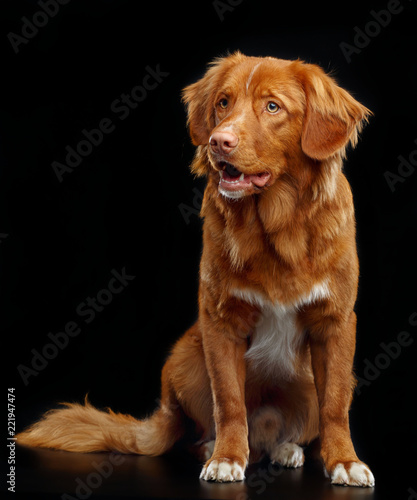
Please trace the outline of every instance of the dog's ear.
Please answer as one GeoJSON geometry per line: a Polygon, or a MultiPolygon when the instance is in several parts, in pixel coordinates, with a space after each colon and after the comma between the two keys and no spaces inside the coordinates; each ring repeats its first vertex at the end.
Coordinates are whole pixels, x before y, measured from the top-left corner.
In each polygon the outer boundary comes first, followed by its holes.
{"type": "Polygon", "coordinates": [[[213,82],[217,68],[211,67],[201,79],[183,89],[182,101],[186,104],[187,112],[187,123],[191,139],[194,145],[203,145],[208,144],[211,130],[213,127],[213,107],[212,103],[213,95],[213,82]]]}
{"type": "Polygon", "coordinates": [[[215,127],[214,106],[214,100],[218,91],[222,81],[227,73],[238,61],[244,57],[241,53],[237,52],[232,55],[216,59],[211,63],[209,68],[203,77],[195,83],[188,86],[183,89],[182,100],[186,105],[188,116],[187,124],[188,124],[190,136],[194,145],[207,145],[211,134],[211,130],[215,127]]]}
{"type": "Polygon", "coordinates": [[[306,155],[317,160],[324,160],[339,151],[343,154],[346,147],[349,143],[355,146],[362,127],[372,113],[357,101],[346,91],[338,86],[332,78],[325,74],[321,68],[315,65],[303,64],[302,81],[306,97],[306,108],[303,127],[301,146],[306,155]]]}

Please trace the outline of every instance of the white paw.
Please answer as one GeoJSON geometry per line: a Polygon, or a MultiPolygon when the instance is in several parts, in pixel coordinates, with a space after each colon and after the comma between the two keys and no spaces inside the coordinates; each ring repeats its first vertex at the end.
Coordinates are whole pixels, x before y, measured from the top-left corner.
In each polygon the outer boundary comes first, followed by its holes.
{"type": "Polygon", "coordinates": [[[237,462],[231,463],[227,461],[222,461],[212,460],[209,465],[204,467],[200,475],[200,479],[203,479],[207,481],[226,482],[242,481],[245,478],[243,469],[237,462]]]}
{"type": "Polygon", "coordinates": [[[345,465],[342,463],[337,464],[331,475],[331,483],[339,485],[350,486],[373,487],[375,484],[375,480],[373,475],[369,468],[365,464],[358,462],[354,462],[350,465],[345,465]]]}
{"type": "Polygon", "coordinates": [[[294,468],[301,467],[304,463],[304,456],[303,449],[295,443],[285,443],[276,446],[271,452],[270,457],[272,462],[276,462],[286,467],[290,467],[294,468]]]}

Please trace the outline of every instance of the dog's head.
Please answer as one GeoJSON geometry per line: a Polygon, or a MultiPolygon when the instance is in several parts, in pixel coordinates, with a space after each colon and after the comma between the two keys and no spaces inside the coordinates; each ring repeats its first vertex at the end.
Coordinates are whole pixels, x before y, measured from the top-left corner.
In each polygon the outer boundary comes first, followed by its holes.
{"type": "Polygon", "coordinates": [[[219,179],[219,191],[226,197],[236,199],[259,192],[271,185],[285,172],[296,159],[299,164],[301,157],[313,159],[316,163],[337,155],[342,156],[348,143],[356,144],[358,131],[370,112],[337,84],[317,66],[299,61],[289,61],[272,58],[247,57],[238,52],[230,56],[214,61],[202,79],[184,89],[183,100],[187,104],[189,132],[194,144],[200,146],[199,161],[194,162],[193,171],[199,175],[216,174],[219,179]]]}

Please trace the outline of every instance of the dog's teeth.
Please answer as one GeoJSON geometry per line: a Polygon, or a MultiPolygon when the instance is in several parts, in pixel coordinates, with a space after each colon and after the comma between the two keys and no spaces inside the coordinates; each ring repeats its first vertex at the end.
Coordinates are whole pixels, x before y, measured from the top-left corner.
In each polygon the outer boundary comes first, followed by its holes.
{"type": "Polygon", "coordinates": [[[224,179],[224,171],[219,171],[220,179],[221,180],[226,183],[231,184],[237,183],[243,181],[245,176],[244,172],[240,174],[239,178],[235,178],[235,180],[224,179]]]}

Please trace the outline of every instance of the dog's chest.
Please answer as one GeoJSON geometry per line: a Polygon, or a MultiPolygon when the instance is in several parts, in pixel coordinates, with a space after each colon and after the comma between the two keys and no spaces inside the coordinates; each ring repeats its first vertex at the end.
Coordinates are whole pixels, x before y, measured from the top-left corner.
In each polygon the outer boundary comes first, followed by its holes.
{"type": "Polygon", "coordinates": [[[250,347],[246,354],[246,359],[254,370],[259,374],[265,374],[268,378],[276,376],[287,379],[292,378],[295,373],[294,365],[298,350],[304,336],[301,328],[297,325],[296,318],[296,310],[292,307],[279,306],[263,308],[261,317],[252,335],[250,347]]]}
{"type": "Polygon", "coordinates": [[[296,373],[295,367],[297,356],[305,337],[305,331],[297,320],[297,314],[300,307],[318,300],[329,297],[329,290],[326,283],[314,286],[308,295],[302,296],[295,303],[283,305],[277,302],[273,303],[266,299],[260,294],[251,290],[234,290],[233,295],[247,302],[258,306],[261,311],[261,315],[252,334],[250,346],[245,356],[248,362],[249,369],[256,371],[257,375],[273,378],[290,379],[294,377],[296,373]]]}

